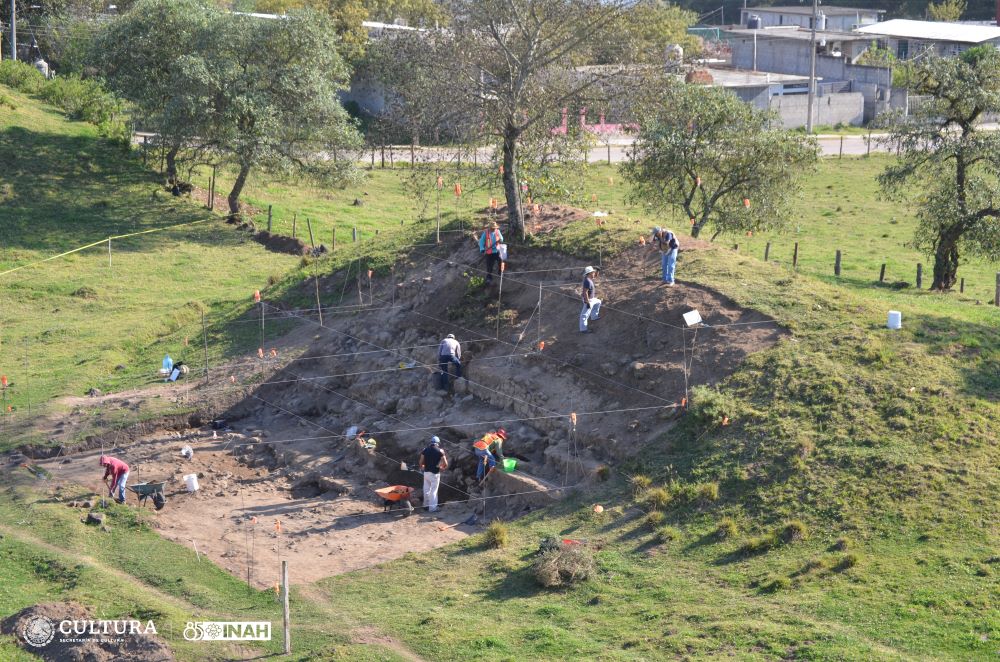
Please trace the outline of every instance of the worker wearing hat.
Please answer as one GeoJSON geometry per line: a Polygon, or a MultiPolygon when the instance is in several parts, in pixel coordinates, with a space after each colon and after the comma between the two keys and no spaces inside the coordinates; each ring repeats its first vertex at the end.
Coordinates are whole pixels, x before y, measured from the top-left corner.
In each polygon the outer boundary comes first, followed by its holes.
{"type": "Polygon", "coordinates": [[[440,389],[447,391],[449,386],[450,366],[455,365],[456,378],[462,378],[461,349],[461,345],[455,338],[455,334],[449,334],[439,343],[438,357],[440,389]]]}
{"type": "Polygon", "coordinates": [[[594,279],[600,270],[592,266],[587,266],[584,270],[584,276],[581,291],[581,297],[583,305],[580,315],[579,322],[579,329],[581,333],[590,333],[589,321],[598,321],[601,303],[601,299],[596,298],[596,288],[594,279]]]}
{"type": "Polygon", "coordinates": [[[507,438],[507,432],[501,428],[493,432],[484,435],[473,443],[474,452],[477,458],[477,472],[476,477],[479,482],[483,481],[495,467],[498,458],[502,463],[504,459],[503,450],[503,443],[507,438]],[[490,450],[495,450],[495,454],[490,450]]]}
{"type": "Polygon", "coordinates": [[[655,250],[659,249],[661,256],[662,279],[665,284],[670,286],[674,286],[674,277],[676,264],[679,248],[679,243],[675,234],[668,229],[657,226],[653,228],[651,244],[655,250]]]}
{"type": "MultiPolygon", "coordinates": [[[[479,249],[481,254],[485,255],[486,263],[486,283],[492,282],[494,265],[499,265],[501,259],[500,252],[500,245],[504,243],[504,239],[498,228],[498,224],[494,221],[483,231],[479,239],[479,249]]],[[[497,268],[499,274],[499,266],[497,268]]]]}
{"type": "Polygon", "coordinates": [[[430,512],[438,512],[438,492],[440,484],[440,472],[448,467],[448,460],[444,452],[440,447],[440,440],[438,436],[433,436],[429,444],[421,453],[418,466],[423,473],[423,498],[424,508],[430,512]]]}
{"type": "Polygon", "coordinates": [[[99,465],[105,468],[105,473],[102,479],[108,487],[109,493],[118,503],[124,504],[126,500],[125,490],[130,470],[129,465],[117,458],[102,454],[99,459],[99,465]]]}

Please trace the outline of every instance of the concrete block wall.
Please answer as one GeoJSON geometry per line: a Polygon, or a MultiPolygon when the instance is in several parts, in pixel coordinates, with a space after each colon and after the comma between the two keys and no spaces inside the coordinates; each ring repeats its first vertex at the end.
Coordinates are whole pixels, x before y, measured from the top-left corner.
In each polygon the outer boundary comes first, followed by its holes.
{"type": "MultiPolygon", "coordinates": [[[[814,115],[814,124],[833,126],[839,124],[862,125],[864,119],[865,99],[861,93],[840,93],[815,98],[814,115]]],[[[772,98],[770,104],[771,109],[777,112],[783,127],[788,129],[806,126],[808,103],[807,95],[796,95],[794,96],[777,96],[772,98]]]]}

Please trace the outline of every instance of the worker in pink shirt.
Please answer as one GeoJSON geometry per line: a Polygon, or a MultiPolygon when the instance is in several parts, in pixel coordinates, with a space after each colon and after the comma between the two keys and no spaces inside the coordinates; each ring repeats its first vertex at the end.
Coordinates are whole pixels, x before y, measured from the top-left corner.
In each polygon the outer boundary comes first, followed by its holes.
{"type": "Polygon", "coordinates": [[[109,493],[118,503],[125,504],[125,489],[129,473],[129,466],[119,459],[109,456],[102,455],[100,458],[100,465],[105,467],[106,469],[103,479],[108,485],[109,493]]]}

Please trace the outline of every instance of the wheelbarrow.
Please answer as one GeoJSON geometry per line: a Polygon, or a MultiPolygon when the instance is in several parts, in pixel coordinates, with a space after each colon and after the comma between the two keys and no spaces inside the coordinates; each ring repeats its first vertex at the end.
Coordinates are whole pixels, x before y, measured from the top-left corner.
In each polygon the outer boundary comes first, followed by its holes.
{"type": "Polygon", "coordinates": [[[127,485],[127,489],[134,493],[139,499],[141,507],[144,507],[146,499],[152,497],[155,509],[159,510],[163,508],[166,502],[163,492],[166,483],[164,481],[155,483],[141,483],[133,485],[127,485]]]}
{"type": "Polygon", "coordinates": [[[383,512],[388,512],[398,505],[399,507],[404,508],[411,513],[413,512],[413,507],[410,499],[414,488],[402,485],[394,485],[373,490],[383,500],[383,512]]]}

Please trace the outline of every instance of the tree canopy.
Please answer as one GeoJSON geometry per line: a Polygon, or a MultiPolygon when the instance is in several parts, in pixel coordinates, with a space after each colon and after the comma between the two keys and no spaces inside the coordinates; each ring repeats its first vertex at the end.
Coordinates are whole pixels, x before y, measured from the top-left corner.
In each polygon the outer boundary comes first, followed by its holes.
{"type": "Polygon", "coordinates": [[[879,179],[884,190],[890,197],[916,201],[918,222],[914,243],[934,258],[933,290],[948,290],[956,284],[961,254],[975,254],[995,261],[1000,259],[1000,133],[980,130],[979,124],[988,113],[1000,112],[1000,51],[991,46],[971,48],[956,58],[927,58],[911,64],[908,81],[910,92],[931,97],[931,101],[917,106],[908,116],[898,113],[884,115],[881,122],[890,132],[884,143],[899,153],[898,162],[887,168],[879,179]]]}
{"type": "Polygon", "coordinates": [[[691,222],[691,235],[697,237],[704,228],[711,226],[715,234],[781,229],[788,220],[788,203],[798,188],[801,175],[817,161],[817,145],[813,139],[772,127],[773,115],[750,106],[728,91],[673,81],[662,93],[646,100],[640,113],[640,131],[627,162],[622,166],[623,174],[632,186],[634,197],[661,211],[680,209],[691,222]]]}

